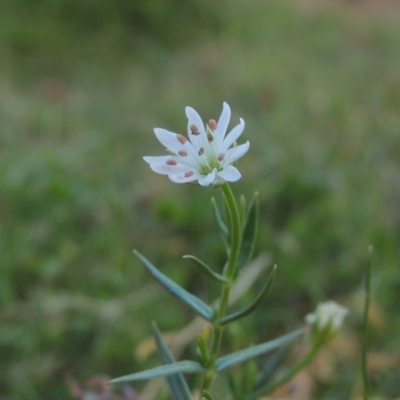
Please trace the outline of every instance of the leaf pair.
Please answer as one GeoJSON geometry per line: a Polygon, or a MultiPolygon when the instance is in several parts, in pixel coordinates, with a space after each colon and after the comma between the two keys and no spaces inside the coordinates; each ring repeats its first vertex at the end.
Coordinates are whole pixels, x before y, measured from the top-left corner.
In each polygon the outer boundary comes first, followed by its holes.
{"type": "Polygon", "coordinates": [[[199,259],[194,256],[190,255],[184,255],[183,258],[191,260],[205,275],[214,280],[221,283],[229,283],[230,281],[226,278],[219,274],[213,271],[209,266],[199,259]]]}
{"type": "Polygon", "coordinates": [[[128,375],[111,380],[110,383],[116,383],[140,380],[156,378],[166,376],[175,400],[193,400],[188,386],[182,374],[183,373],[188,373],[205,372],[204,368],[198,363],[194,361],[176,361],[163,340],[161,335],[155,323],[154,322],[153,329],[154,335],[160,357],[163,365],[152,369],[128,375]]]}
{"type": "Polygon", "coordinates": [[[142,262],[145,267],[152,276],[161,284],[173,295],[185,303],[191,308],[198,314],[202,317],[208,321],[213,321],[215,317],[215,313],[213,309],[197,297],[193,295],[184,289],[169,278],[163,274],[141,254],[135,250],[134,253],[142,262]]]}
{"type": "MultiPolygon", "coordinates": [[[[172,294],[181,300],[201,316],[208,321],[213,321],[215,317],[215,313],[213,309],[197,297],[187,291],[163,274],[148,260],[145,257],[135,250],[134,252],[142,262],[145,267],[156,280],[161,284],[172,294]]],[[[254,301],[247,307],[243,310],[224,317],[218,322],[222,325],[225,325],[233,321],[244,317],[252,312],[265,300],[269,293],[273,283],[276,273],[276,265],[275,265],[266,283],[261,291],[254,301]]],[[[193,256],[185,256],[184,258],[190,259],[200,267],[210,276],[214,279],[227,284],[226,278],[214,272],[205,264],[200,260],[193,256]]]]}
{"type": "MultiPolygon", "coordinates": [[[[198,362],[192,361],[175,361],[172,355],[166,346],[157,328],[155,326],[154,331],[157,345],[162,361],[164,365],[156,367],[152,369],[124,376],[119,378],[114,379],[109,383],[114,383],[150,379],[165,376],[174,378],[169,380],[171,387],[179,388],[175,394],[179,392],[179,397],[174,398],[183,400],[187,399],[186,395],[190,393],[185,380],[181,374],[184,373],[205,373],[206,371],[198,362]]],[[[271,351],[300,336],[305,330],[300,329],[265,343],[218,358],[215,364],[215,371],[219,372],[225,369],[271,351]]]]}
{"type": "Polygon", "coordinates": [[[251,313],[264,302],[268,295],[272,287],[276,273],[277,267],[275,264],[266,283],[261,291],[257,297],[253,301],[249,306],[242,310],[224,317],[218,322],[222,325],[225,325],[233,321],[237,320],[246,316],[251,313]]]}

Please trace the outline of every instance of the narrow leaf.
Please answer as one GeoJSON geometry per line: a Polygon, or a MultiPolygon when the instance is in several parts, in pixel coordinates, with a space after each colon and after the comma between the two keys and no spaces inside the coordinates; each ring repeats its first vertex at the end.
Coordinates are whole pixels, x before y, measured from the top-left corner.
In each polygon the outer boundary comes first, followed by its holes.
{"type": "Polygon", "coordinates": [[[240,369],[239,381],[240,383],[241,393],[247,393],[251,390],[253,386],[258,372],[255,361],[253,360],[247,360],[244,364],[240,369]]]}
{"type": "Polygon", "coordinates": [[[258,345],[252,347],[241,351],[236,352],[220,358],[216,360],[216,371],[218,372],[231,366],[240,363],[249,359],[271,351],[290,341],[304,333],[304,329],[300,329],[293,332],[268,342],[258,345]]]}
{"type": "Polygon", "coordinates": [[[259,211],[258,192],[256,192],[249,206],[245,224],[243,230],[242,244],[239,255],[238,264],[238,268],[240,269],[248,263],[251,258],[253,252],[258,231],[258,217],[259,211]]]}
{"type": "Polygon", "coordinates": [[[272,359],[268,361],[253,387],[253,391],[258,393],[258,392],[262,393],[265,387],[267,387],[279,368],[286,359],[291,348],[291,346],[287,346],[287,347],[278,352],[272,359]]]}
{"type": "Polygon", "coordinates": [[[240,199],[239,208],[239,212],[240,216],[241,226],[244,226],[246,215],[246,200],[244,196],[245,195],[241,195],[240,199]]]}
{"type": "Polygon", "coordinates": [[[201,358],[202,362],[203,361],[202,365],[205,366],[208,364],[210,355],[209,356],[209,351],[206,340],[204,338],[202,333],[198,333],[196,340],[197,344],[197,349],[201,358]]]}
{"type": "Polygon", "coordinates": [[[238,398],[240,397],[237,379],[236,378],[231,370],[228,370],[227,372],[226,370],[227,384],[234,399],[238,398]]]}
{"type": "Polygon", "coordinates": [[[133,381],[150,379],[158,377],[162,377],[182,373],[193,373],[206,372],[201,366],[200,364],[194,361],[188,361],[180,361],[170,364],[159,366],[152,369],[128,375],[118,378],[111,380],[110,383],[116,383],[133,381]]]}
{"type": "Polygon", "coordinates": [[[223,195],[224,214],[225,222],[229,233],[229,238],[230,236],[232,222],[232,218],[230,208],[226,197],[224,193],[223,195]]]}
{"type": "Polygon", "coordinates": [[[217,204],[215,198],[211,198],[211,205],[213,210],[214,218],[218,228],[221,235],[224,239],[225,241],[229,241],[229,231],[225,223],[224,222],[221,214],[217,204]]]}
{"type": "Polygon", "coordinates": [[[207,390],[203,390],[202,395],[202,396],[201,400],[217,400],[216,398],[211,392],[207,390]]]}
{"type": "MultiPolygon", "coordinates": [[[[171,375],[167,376],[168,381],[175,400],[192,400],[191,394],[187,384],[181,372],[180,374],[171,375]]],[[[171,364],[176,363],[175,359],[163,340],[161,335],[155,323],[154,322],[153,329],[155,338],[158,350],[161,360],[163,364],[171,364]]]]}
{"type": "Polygon", "coordinates": [[[219,322],[221,325],[225,325],[231,322],[244,317],[251,313],[259,306],[263,303],[269,294],[276,274],[277,267],[275,264],[265,285],[259,294],[253,302],[247,307],[244,310],[236,312],[221,319],[219,322]]]}
{"type": "Polygon", "coordinates": [[[372,246],[369,246],[368,252],[369,254],[367,267],[365,273],[366,274],[365,279],[364,307],[363,322],[363,328],[362,326],[363,333],[362,356],[362,360],[361,365],[363,385],[364,394],[364,398],[368,400],[369,392],[369,386],[370,386],[368,374],[368,363],[367,363],[369,335],[369,311],[371,299],[371,289],[372,267],[372,260],[374,249],[372,246]]]}
{"type": "Polygon", "coordinates": [[[199,259],[191,255],[186,255],[182,258],[188,259],[194,262],[194,264],[198,266],[201,270],[203,272],[210,278],[222,283],[229,283],[230,281],[226,278],[219,274],[213,271],[209,266],[199,259]]]}
{"type": "Polygon", "coordinates": [[[170,279],[163,274],[142,255],[135,250],[134,252],[136,256],[140,259],[145,267],[156,280],[161,284],[172,294],[185,303],[205,319],[209,321],[212,321],[214,317],[214,313],[213,309],[201,300],[187,291],[170,279]]]}

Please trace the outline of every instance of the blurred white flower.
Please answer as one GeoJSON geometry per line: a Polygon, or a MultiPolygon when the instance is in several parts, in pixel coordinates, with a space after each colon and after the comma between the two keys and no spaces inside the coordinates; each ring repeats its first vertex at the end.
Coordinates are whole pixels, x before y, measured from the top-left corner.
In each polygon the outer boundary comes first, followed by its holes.
{"type": "Polygon", "coordinates": [[[189,140],[183,135],[170,132],[164,129],[158,128],[153,129],[157,138],[166,148],[170,155],[162,156],[147,156],[143,159],[149,164],[152,170],[160,174],[168,175],[171,181],[178,183],[184,183],[196,181],[202,186],[219,185],[225,182],[234,182],[240,179],[241,175],[237,168],[231,165],[249,150],[249,142],[236,146],[236,141],[242,133],[245,125],[243,120],[226,135],[227,130],[231,115],[229,104],[224,103],[222,112],[218,122],[211,120],[205,125],[197,112],[191,106],[185,109],[188,120],[187,128],[189,140]]]}
{"type": "Polygon", "coordinates": [[[333,301],[328,301],[318,305],[315,313],[308,314],[306,317],[306,321],[311,325],[311,330],[313,341],[317,341],[320,343],[324,343],[333,338],[333,337],[343,325],[343,321],[348,312],[346,308],[339,305],[333,301]]]}

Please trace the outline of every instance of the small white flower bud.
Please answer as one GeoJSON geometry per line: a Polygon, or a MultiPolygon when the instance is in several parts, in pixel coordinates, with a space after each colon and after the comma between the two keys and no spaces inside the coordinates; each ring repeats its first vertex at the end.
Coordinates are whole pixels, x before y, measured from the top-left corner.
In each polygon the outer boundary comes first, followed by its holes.
{"type": "Polygon", "coordinates": [[[348,312],[346,308],[339,305],[333,301],[328,301],[318,305],[316,311],[306,316],[306,322],[310,324],[312,341],[317,344],[324,344],[331,340],[341,328],[343,324],[343,321],[348,312]]]}

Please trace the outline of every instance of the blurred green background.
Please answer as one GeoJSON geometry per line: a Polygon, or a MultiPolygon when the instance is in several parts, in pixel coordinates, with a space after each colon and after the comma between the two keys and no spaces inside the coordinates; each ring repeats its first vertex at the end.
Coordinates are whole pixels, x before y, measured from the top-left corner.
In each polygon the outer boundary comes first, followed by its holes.
{"type": "MultiPolygon", "coordinates": [[[[241,139],[252,143],[249,152],[238,164],[244,178],[232,188],[250,198],[255,189],[260,191],[261,226],[257,252],[268,251],[279,266],[278,280],[266,305],[243,323],[235,334],[243,343],[264,341],[302,324],[303,318],[318,302],[332,297],[351,309],[346,335],[357,345],[360,340],[360,298],[368,245],[374,245],[374,316],[371,335],[371,354],[390,359],[371,369],[372,391],[387,400],[399,396],[400,300],[400,10],[396,2],[346,2],[235,0],[145,0],[37,0],[2,0],[0,8],[0,399],[71,399],[64,377],[69,371],[80,383],[101,372],[114,377],[156,364],[155,357],[142,362],[133,356],[137,344],[151,334],[151,320],[156,320],[162,331],[177,330],[190,321],[193,314],[154,283],[131,253],[134,247],[150,258],[164,272],[202,298],[211,301],[219,290],[180,257],[189,253],[221,264],[225,252],[214,228],[209,199],[220,194],[216,189],[174,185],[165,177],[154,174],[142,160],[143,155],[161,155],[163,150],[151,130],[160,126],[179,133],[186,130],[185,105],[193,106],[205,119],[218,118],[224,100],[233,108],[232,127],[243,116],[247,127],[241,139]]],[[[331,380],[318,379],[314,395],[318,399],[351,399],[358,393],[359,363],[357,356],[344,360],[331,380]]],[[[251,299],[256,288],[245,299],[251,299]]]]}

